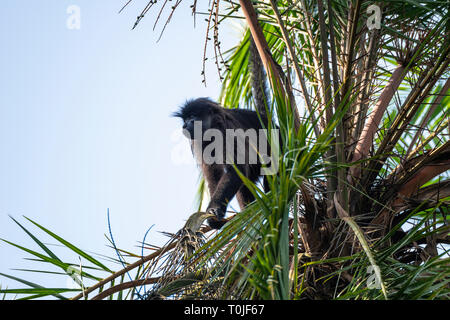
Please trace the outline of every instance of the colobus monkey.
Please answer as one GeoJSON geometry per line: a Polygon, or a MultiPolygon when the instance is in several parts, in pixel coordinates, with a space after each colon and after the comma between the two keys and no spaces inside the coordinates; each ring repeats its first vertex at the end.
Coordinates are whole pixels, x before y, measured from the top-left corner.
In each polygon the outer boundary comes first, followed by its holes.
{"type": "MultiPolygon", "coordinates": [[[[259,135],[260,130],[268,129],[268,120],[266,114],[268,103],[268,96],[266,90],[265,75],[260,58],[253,40],[250,35],[250,57],[249,62],[251,74],[251,83],[257,112],[243,109],[227,109],[207,98],[200,98],[188,101],[173,115],[183,120],[183,132],[191,141],[191,145],[194,155],[197,159],[207,183],[211,199],[207,208],[207,212],[215,214],[215,218],[208,219],[208,223],[212,228],[220,229],[225,222],[224,218],[229,201],[236,195],[241,210],[255,198],[244,184],[236,171],[235,167],[248,179],[254,183],[261,177],[261,150],[263,156],[268,155],[268,149],[262,150],[261,144],[268,146],[267,135],[263,137],[259,135]],[[233,146],[227,145],[230,131],[239,133],[231,138],[234,142],[233,146]],[[215,160],[219,158],[224,161],[205,161],[205,151],[210,151],[210,159],[215,160]],[[256,136],[251,137],[245,134],[250,130],[256,131],[256,136]],[[211,129],[213,133],[206,140],[204,136],[211,129]],[[197,132],[194,131],[197,123],[197,132]],[[215,148],[210,148],[214,144],[215,148]]],[[[267,182],[264,178],[264,187],[267,192],[267,182]]]]}
{"type": "Polygon", "coordinates": [[[257,181],[261,175],[262,156],[268,156],[269,148],[266,131],[268,123],[266,117],[259,115],[254,111],[239,109],[226,109],[207,98],[199,98],[188,102],[173,116],[180,117],[183,121],[183,132],[191,141],[191,145],[194,155],[197,159],[207,183],[211,199],[207,208],[207,212],[212,213],[217,217],[208,219],[209,224],[212,228],[219,229],[224,225],[224,218],[229,201],[236,195],[239,204],[242,210],[249,202],[254,200],[253,195],[243,183],[236,170],[240,171],[245,177],[253,182],[257,181]]]}

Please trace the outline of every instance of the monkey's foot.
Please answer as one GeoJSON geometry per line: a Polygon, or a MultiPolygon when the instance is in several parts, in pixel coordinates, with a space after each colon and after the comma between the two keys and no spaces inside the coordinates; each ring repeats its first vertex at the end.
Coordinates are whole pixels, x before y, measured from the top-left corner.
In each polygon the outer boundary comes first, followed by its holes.
{"type": "Polygon", "coordinates": [[[210,217],[207,221],[209,226],[213,229],[221,229],[222,227],[227,221],[223,219],[219,219],[215,217],[211,218],[210,217]]]}
{"type": "Polygon", "coordinates": [[[207,209],[207,212],[215,215],[215,217],[210,217],[212,218],[207,219],[207,221],[210,227],[214,229],[220,229],[227,221],[222,218],[224,218],[224,214],[221,209],[215,208],[211,208],[207,209]]]}

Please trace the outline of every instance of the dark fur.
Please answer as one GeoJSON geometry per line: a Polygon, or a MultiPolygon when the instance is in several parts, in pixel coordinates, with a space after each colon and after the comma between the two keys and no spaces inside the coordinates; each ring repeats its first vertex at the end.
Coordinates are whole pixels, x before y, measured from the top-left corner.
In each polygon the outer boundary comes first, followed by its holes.
{"type": "MultiPolygon", "coordinates": [[[[252,128],[256,130],[260,129],[267,128],[267,120],[265,116],[259,117],[257,113],[249,110],[235,109],[226,109],[206,97],[193,100],[190,100],[175,113],[172,115],[182,118],[184,122],[183,128],[190,131],[193,121],[200,120],[204,123],[202,130],[213,128],[220,130],[225,137],[225,129],[243,129],[244,131],[252,128]]],[[[206,164],[202,162],[201,167],[204,176],[207,182],[211,198],[207,211],[215,214],[217,217],[208,220],[209,225],[213,228],[220,229],[225,223],[223,219],[225,215],[228,203],[236,195],[239,204],[242,210],[249,202],[254,201],[254,197],[244,184],[231,164],[206,164]]],[[[261,163],[249,164],[248,161],[244,164],[237,164],[236,166],[240,172],[253,182],[256,182],[260,176],[261,163]]],[[[203,142],[202,151],[212,142],[203,142]]],[[[236,149],[234,153],[236,156],[236,149]]]]}
{"type": "Polygon", "coordinates": [[[266,115],[268,108],[270,104],[268,92],[266,82],[266,76],[263,65],[251,33],[249,37],[250,44],[249,63],[250,77],[250,81],[252,89],[252,94],[254,101],[256,110],[262,115],[266,115]]]}

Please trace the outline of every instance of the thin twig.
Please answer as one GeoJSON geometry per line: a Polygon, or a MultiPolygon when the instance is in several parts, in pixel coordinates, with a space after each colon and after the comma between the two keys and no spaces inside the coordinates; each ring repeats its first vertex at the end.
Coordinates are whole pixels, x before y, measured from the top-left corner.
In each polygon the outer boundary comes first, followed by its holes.
{"type": "Polygon", "coordinates": [[[135,280],[118,284],[103,291],[91,299],[92,300],[101,300],[107,297],[112,295],[117,292],[139,286],[156,283],[159,279],[159,277],[154,277],[156,278],[151,278],[135,280]]]}
{"type": "Polygon", "coordinates": [[[176,246],[177,242],[173,242],[173,243],[165,247],[164,247],[153,253],[144,257],[137,261],[114,273],[108,277],[92,286],[88,288],[82,293],[70,299],[73,300],[77,300],[83,297],[83,294],[87,295],[91,292],[101,287],[110,282],[116,278],[137,267],[138,267],[146,262],[151,260],[170,250],[176,246]]]}

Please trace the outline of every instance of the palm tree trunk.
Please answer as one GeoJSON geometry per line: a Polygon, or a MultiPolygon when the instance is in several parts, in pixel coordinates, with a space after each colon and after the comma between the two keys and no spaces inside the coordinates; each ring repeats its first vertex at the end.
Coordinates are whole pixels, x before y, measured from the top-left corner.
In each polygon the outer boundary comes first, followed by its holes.
{"type": "MultiPolygon", "coordinates": [[[[270,53],[270,50],[261,28],[258,22],[256,13],[251,1],[247,0],[239,0],[240,4],[248,25],[250,29],[251,34],[255,42],[257,49],[270,80],[273,88],[280,88],[284,96],[286,93],[281,76],[278,70],[278,68],[270,53]]],[[[294,124],[296,131],[300,124],[299,119],[298,110],[291,105],[292,110],[290,110],[294,115],[294,124]]]]}

